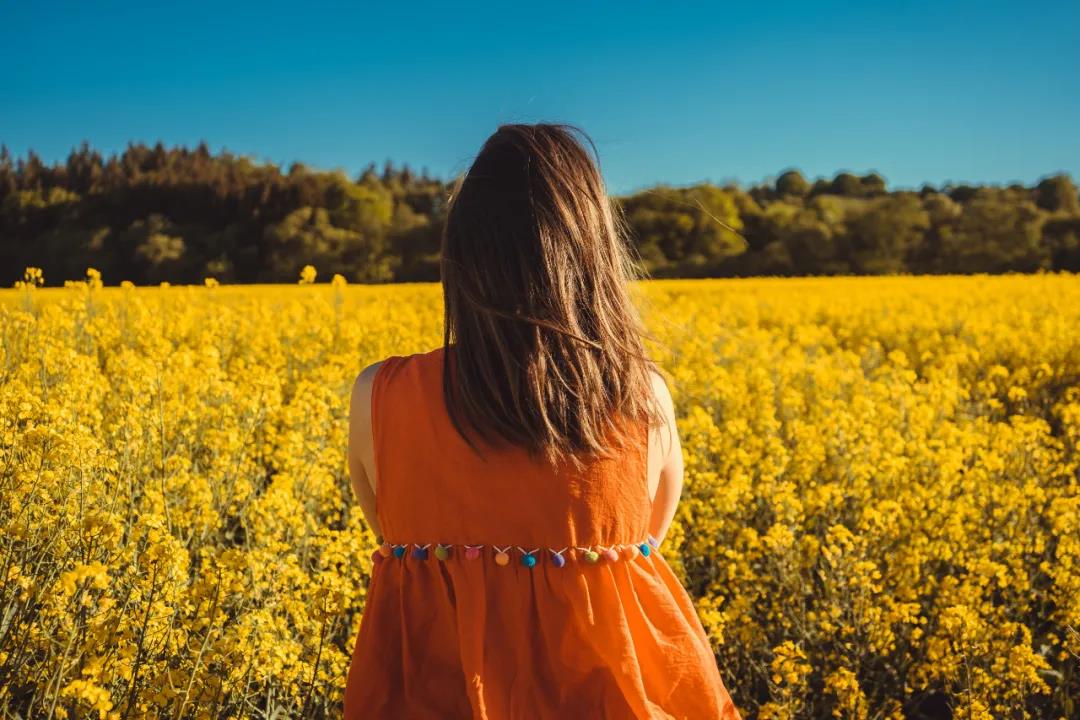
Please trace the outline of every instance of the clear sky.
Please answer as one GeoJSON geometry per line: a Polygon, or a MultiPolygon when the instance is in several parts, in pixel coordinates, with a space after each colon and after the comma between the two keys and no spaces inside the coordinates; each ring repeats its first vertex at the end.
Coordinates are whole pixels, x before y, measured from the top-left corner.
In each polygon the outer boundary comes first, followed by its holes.
{"type": "Polygon", "coordinates": [[[475,4],[263,2],[6,2],[0,8],[0,140],[17,156],[32,148],[51,162],[85,140],[106,153],[123,149],[129,140],[193,145],[204,138],[210,146],[286,165],[294,161],[355,173],[371,161],[394,160],[445,178],[464,171],[487,135],[503,122],[563,121],[580,125],[595,139],[610,189],[622,193],[660,182],[682,184],[705,180],[756,183],[794,166],[812,178],[841,171],[880,171],[893,187],[953,182],[1028,182],[1061,170],[1080,178],[1080,2],[849,2],[693,3],[600,2],[475,4]]]}

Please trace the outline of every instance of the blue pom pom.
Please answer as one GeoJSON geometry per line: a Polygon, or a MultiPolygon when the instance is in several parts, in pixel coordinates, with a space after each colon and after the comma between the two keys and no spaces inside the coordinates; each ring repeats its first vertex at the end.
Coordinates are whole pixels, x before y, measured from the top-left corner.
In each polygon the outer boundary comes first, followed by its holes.
{"type": "Polygon", "coordinates": [[[646,557],[650,555],[652,548],[648,543],[642,543],[639,547],[641,554],[646,557]]]}
{"type": "Polygon", "coordinates": [[[406,550],[404,546],[393,547],[393,554],[396,558],[400,558],[404,557],[406,550]]]}
{"type": "Polygon", "coordinates": [[[552,553],[552,561],[553,565],[557,568],[561,568],[565,566],[566,560],[564,556],[560,554],[552,553]]]}
{"type": "Polygon", "coordinates": [[[524,555],[522,558],[522,564],[526,567],[530,568],[536,566],[537,560],[535,556],[530,554],[531,555],[524,555]]]}
{"type": "Polygon", "coordinates": [[[415,559],[420,560],[426,560],[428,556],[428,551],[426,548],[418,547],[414,549],[412,554],[415,559]]]}

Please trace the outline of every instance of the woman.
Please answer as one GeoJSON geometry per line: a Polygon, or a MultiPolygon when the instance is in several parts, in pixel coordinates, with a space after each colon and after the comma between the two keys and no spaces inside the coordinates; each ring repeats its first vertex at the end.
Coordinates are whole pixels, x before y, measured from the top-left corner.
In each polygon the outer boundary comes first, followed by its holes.
{"type": "Polygon", "coordinates": [[[566,125],[503,125],[488,139],[450,201],[442,248],[445,330],[443,346],[425,353],[391,357],[365,369],[354,383],[348,460],[355,491],[369,524],[381,537],[345,692],[346,718],[560,718],[738,718],[691,600],[656,549],[669,529],[681,489],[683,467],[670,393],[643,350],[642,328],[627,291],[632,272],[629,250],[592,157],[566,125]]]}

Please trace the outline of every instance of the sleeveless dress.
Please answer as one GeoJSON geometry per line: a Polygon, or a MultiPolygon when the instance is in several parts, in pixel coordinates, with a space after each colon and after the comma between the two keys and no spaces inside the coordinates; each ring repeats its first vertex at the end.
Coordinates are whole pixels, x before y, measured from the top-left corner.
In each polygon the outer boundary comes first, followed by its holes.
{"type": "Polygon", "coordinates": [[[556,471],[516,447],[476,454],[452,427],[442,396],[443,347],[428,352],[387,358],[373,379],[371,406],[376,480],[376,512],[386,541],[377,551],[345,690],[344,711],[346,719],[476,719],[480,720],[634,718],[739,719],[691,600],[647,535],[650,507],[647,479],[648,428],[642,423],[638,443],[617,458],[594,461],[584,471],[556,471]]]}

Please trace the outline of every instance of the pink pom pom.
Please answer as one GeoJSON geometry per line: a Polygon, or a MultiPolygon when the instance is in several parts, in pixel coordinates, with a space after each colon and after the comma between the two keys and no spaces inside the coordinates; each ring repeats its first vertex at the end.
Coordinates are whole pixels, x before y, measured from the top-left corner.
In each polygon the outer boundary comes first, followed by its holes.
{"type": "Polygon", "coordinates": [[[617,551],[613,548],[608,548],[602,553],[604,558],[605,559],[613,562],[618,560],[618,555],[617,551]]]}
{"type": "Polygon", "coordinates": [[[471,547],[467,548],[464,554],[466,559],[471,560],[477,560],[480,556],[480,548],[471,547]]]}

